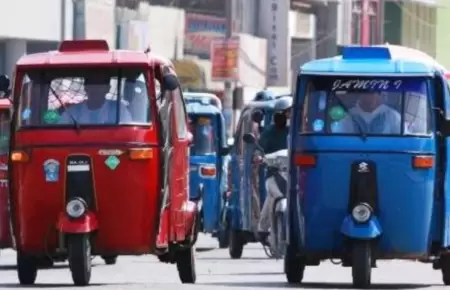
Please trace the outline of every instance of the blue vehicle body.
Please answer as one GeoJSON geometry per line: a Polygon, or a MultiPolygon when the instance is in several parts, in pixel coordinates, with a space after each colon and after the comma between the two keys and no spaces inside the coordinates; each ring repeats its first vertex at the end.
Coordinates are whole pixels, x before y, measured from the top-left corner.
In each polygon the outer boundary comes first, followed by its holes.
{"type": "Polygon", "coordinates": [[[205,96],[201,98],[185,94],[187,113],[191,121],[200,118],[208,121],[209,123],[213,140],[212,150],[205,152],[200,149],[198,142],[200,142],[201,129],[193,129],[193,144],[191,145],[190,164],[190,196],[191,200],[202,200],[202,230],[207,233],[217,233],[221,227],[221,214],[223,210],[223,197],[227,187],[227,167],[228,156],[222,154],[223,150],[227,148],[225,132],[225,124],[223,116],[219,105],[209,102],[209,97],[205,96]],[[205,170],[208,174],[203,173],[205,168],[210,171],[205,170]]]}
{"type": "MultiPolygon", "coordinates": [[[[445,148],[449,146],[448,133],[436,134],[443,131],[447,123],[439,121],[438,111],[430,108],[442,108],[445,119],[450,119],[450,107],[449,91],[442,72],[435,64],[418,58],[394,57],[388,47],[345,47],[342,56],[311,61],[303,66],[299,74],[294,106],[290,136],[290,174],[288,199],[289,211],[289,253],[290,257],[302,256],[303,265],[317,265],[323,259],[341,259],[344,265],[350,266],[357,262],[348,258],[356,255],[351,248],[359,241],[371,241],[373,259],[424,259],[431,256],[441,257],[442,249],[450,247],[450,197],[448,171],[448,154],[445,148]],[[401,81],[405,88],[398,98],[402,103],[400,110],[402,122],[406,122],[407,106],[412,98],[409,90],[419,83],[425,86],[422,98],[427,116],[427,131],[423,133],[412,133],[404,123],[399,123],[399,133],[387,135],[357,132],[353,133],[340,133],[341,119],[332,119],[330,109],[334,101],[330,98],[338,98],[339,94],[349,97],[357,82],[360,93],[361,80],[383,81],[383,77],[389,81],[401,81]],[[316,95],[308,93],[308,86],[318,79],[331,82],[336,91],[325,92],[327,105],[310,105],[321,93],[319,88],[316,95]],[[352,215],[352,209],[361,202],[368,203],[372,208],[372,214],[366,222],[357,222],[352,215]],[[353,81],[342,87],[337,78],[353,81]],[[423,167],[415,160],[428,160],[429,164],[423,167]],[[312,121],[314,126],[309,130],[312,121]]],[[[290,268],[300,261],[288,257],[285,261],[285,271],[289,281],[294,281],[290,268]]],[[[395,88],[390,91],[387,84],[384,102],[392,102],[395,88]]],[[[365,281],[357,279],[354,271],[354,284],[363,285],[365,281]]],[[[357,100],[358,107],[363,101],[357,100]]]]}

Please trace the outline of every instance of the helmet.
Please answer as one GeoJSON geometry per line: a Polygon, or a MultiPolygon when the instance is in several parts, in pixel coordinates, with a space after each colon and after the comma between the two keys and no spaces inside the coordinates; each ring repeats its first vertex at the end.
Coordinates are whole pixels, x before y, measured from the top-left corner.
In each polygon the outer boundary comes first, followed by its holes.
{"type": "Polygon", "coordinates": [[[254,101],[260,101],[269,100],[273,98],[273,96],[272,92],[267,90],[262,90],[264,91],[259,91],[255,96],[254,101]]]}
{"type": "Polygon", "coordinates": [[[274,111],[277,112],[282,112],[287,110],[291,108],[293,102],[292,97],[285,96],[276,100],[276,102],[274,106],[274,111]]]}

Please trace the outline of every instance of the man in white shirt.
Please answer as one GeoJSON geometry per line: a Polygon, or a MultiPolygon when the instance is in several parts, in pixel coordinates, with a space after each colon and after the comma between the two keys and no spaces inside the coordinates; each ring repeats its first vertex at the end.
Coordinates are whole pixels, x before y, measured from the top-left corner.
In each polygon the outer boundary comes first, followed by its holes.
{"type": "MultiPolygon", "coordinates": [[[[69,124],[73,123],[72,117],[80,124],[117,124],[117,100],[108,100],[105,98],[110,90],[110,77],[98,78],[86,77],[84,83],[84,89],[88,98],[84,102],[73,105],[67,108],[68,109],[61,114],[59,121],[60,124],[69,124]]],[[[132,118],[130,112],[124,104],[120,103],[119,105],[120,111],[120,123],[128,123],[132,122],[132,118]]]]}
{"type": "Polygon", "coordinates": [[[334,126],[332,124],[332,131],[336,133],[348,133],[381,134],[400,134],[401,130],[401,115],[394,109],[382,103],[382,97],[380,93],[376,92],[369,92],[360,97],[355,107],[351,108],[346,116],[334,126]]]}

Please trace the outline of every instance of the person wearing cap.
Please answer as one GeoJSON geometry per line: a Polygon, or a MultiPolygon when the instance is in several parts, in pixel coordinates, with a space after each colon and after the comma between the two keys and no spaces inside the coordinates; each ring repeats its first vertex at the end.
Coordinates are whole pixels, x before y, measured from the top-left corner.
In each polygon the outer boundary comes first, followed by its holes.
{"type": "Polygon", "coordinates": [[[338,122],[338,126],[334,127],[333,133],[353,133],[376,134],[400,134],[401,130],[401,116],[399,112],[383,103],[383,99],[381,93],[377,92],[367,92],[361,96],[354,107],[350,109],[347,115],[343,119],[338,122]]]}
{"type": "MultiPolygon", "coordinates": [[[[72,105],[60,115],[59,124],[68,124],[73,123],[72,117],[80,124],[115,124],[117,116],[117,100],[108,100],[106,97],[110,90],[110,77],[101,78],[103,77],[86,77],[84,83],[84,89],[87,97],[86,101],[73,105],[72,105]]],[[[132,122],[132,117],[126,106],[122,103],[119,104],[120,110],[120,123],[127,123],[132,122]]]]}
{"type": "Polygon", "coordinates": [[[274,123],[270,125],[267,129],[263,131],[259,140],[259,144],[263,149],[265,154],[269,154],[280,150],[287,149],[287,142],[289,130],[289,126],[291,114],[292,101],[292,97],[282,97],[276,101],[274,108],[274,114],[273,119],[274,123]]]}

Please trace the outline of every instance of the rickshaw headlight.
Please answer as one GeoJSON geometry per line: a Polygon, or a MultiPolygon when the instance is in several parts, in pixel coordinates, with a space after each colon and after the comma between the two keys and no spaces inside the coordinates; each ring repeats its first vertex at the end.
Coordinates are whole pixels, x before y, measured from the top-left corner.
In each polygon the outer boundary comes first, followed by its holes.
{"type": "Polygon", "coordinates": [[[362,203],[355,206],[352,211],[352,216],[355,221],[361,223],[367,222],[370,218],[372,214],[372,209],[368,204],[362,203]]]}
{"type": "Polygon", "coordinates": [[[87,208],[86,204],[83,200],[79,199],[75,199],[70,201],[69,201],[66,206],[66,212],[69,217],[74,218],[78,218],[82,216],[86,212],[87,208]]]}

